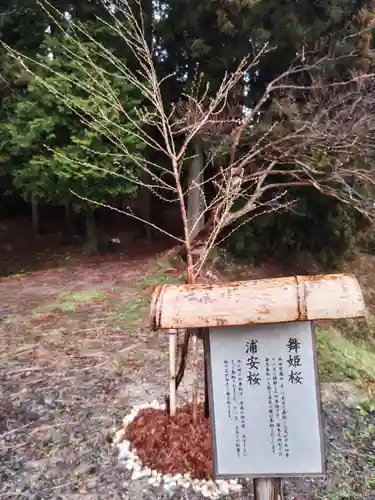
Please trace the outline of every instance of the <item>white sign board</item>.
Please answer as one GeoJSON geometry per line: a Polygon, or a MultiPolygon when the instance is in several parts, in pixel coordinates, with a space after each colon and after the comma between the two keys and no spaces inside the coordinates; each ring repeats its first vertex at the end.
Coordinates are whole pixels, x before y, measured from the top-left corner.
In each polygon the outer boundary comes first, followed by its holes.
{"type": "Polygon", "coordinates": [[[324,450],[322,436],[320,398],[315,353],[315,336],[311,322],[290,323],[236,327],[214,328],[209,331],[210,398],[214,453],[214,469],[216,477],[279,477],[323,474],[325,470],[324,450]]]}

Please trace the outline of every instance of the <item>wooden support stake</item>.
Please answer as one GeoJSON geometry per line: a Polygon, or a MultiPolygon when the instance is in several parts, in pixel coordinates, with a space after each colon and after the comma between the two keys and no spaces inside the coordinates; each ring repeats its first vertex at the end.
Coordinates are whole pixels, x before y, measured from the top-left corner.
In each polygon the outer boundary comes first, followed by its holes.
{"type": "Polygon", "coordinates": [[[170,372],[170,415],[171,417],[175,416],[176,412],[177,401],[176,388],[176,363],[177,341],[177,330],[172,328],[169,332],[169,350],[170,372]]]}
{"type": "Polygon", "coordinates": [[[196,328],[191,330],[192,346],[192,363],[193,379],[192,386],[193,384],[192,391],[192,404],[193,424],[196,424],[198,419],[198,345],[197,332],[196,328]]]}
{"type": "Polygon", "coordinates": [[[254,480],[254,500],[283,500],[282,482],[280,478],[258,478],[254,480]]]}

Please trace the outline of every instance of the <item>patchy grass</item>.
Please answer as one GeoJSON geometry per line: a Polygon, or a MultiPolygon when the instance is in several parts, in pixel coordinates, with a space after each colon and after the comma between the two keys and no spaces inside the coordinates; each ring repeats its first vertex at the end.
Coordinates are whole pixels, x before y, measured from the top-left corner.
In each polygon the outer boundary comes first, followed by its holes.
{"type": "Polygon", "coordinates": [[[91,290],[84,290],[80,291],[76,291],[65,293],[58,294],[57,299],[65,303],[78,303],[90,301],[95,300],[100,300],[106,298],[106,293],[101,291],[91,290]]]}
{"type": "Polygon", "coordinates": [[[124,311],[117,313],[117,318],[122,321],[124,325],[128,328],[137,326],[143,323],[147,313],[149,301],[144,297],[139,297],[135,296],[133,300],[124,305],[124,311]]]}
{"type": "Polygon", "coordinates": [[[175,270],[168,261],[164,261],[158,260],[152,270],[147,274],[136,279],[133,284],[132,289],[120,294],[119,300],[116,304],[112,304],[112,308],[116,311],[111,317],[111,321],[118,320],[119,326],[127,329],[131,328],[133,329],[141,326],[146,325],[152,293],[155,286],[162,284],[173,284],[183,282],[183,276],[176,274],[175,270]],[[173,270],[175,274],[168,274],[173,270]]]}
{"type": "Polygon", "coordinates": [[[136,280],[136,286],[146,286],[148,287],[165,284],[173,284],[182,283],[184,279],[182,275],[174,274],[169,274],[163,269],[157,269],[148,276],[141,277],[136,280]]]}
{"type": "Polygon", "coordinates": [[[92,290],[84,290],[80,291],[77,291],[61,293],[56,296],[56,300],[49,304],[43,305],[36,308],[32,310],[32,315],[35,316],[42,314],[54,312],[72,313],[76,312],[78,305],[86,303],[91,302],[95,300],[102,300],[106,297],[106,293],[100,291],[92,290]]]}
{"type": "Polygon", "coordinates": [[[317,336],[319,367],[320,373],[323,381],[331,381],[335,382],[340,381],[351,380],[358,386],[366,389],[375,382],[375,352],[369,351],[364,343],[357,342],[355,343],[340,335],[340,333],[332,329],[328,330],[317,329],[317,336]]]}
{"type": "MultiPolygon", "coordinates": [[[[372,397],[367,399],[359,404],[359,410],[362,416],[365,417],[369,415],[374,414],[375,416],[375,397],[372,397]]],[[[374,461],[374,466],[375,464],[375,456],[373,457],[374,461]]],[[[375,430],[375,425],[374,427],[374,432],[375,430]]]]}
{"type": "Polygon", "coordinates": [[[12,274],[5,276],[0,276],[0,281],[4,281],[9,279],[20,278],[24,277],[28,274],[24,273],[21,273],[22,272],[18,273],[12,274]]]}
{"type": "MultiPolygon", "coordinates": [[[[365,319],[338,320],[334,322],[334,328],[338,330],[342,336],[352,342],[358,342],[368,350],[375,353],[375,315],[368,311],[368,317],[365,319]]],[[[372,307],[368,304],[366,305],[371,312],[372,307]]]]}

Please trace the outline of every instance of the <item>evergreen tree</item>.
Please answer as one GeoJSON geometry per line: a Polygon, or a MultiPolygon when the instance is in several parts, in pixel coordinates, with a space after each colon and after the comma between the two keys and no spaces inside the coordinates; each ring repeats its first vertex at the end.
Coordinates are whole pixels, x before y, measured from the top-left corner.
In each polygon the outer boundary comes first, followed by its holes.
{"type": "Polygon", "coordinates": [[[12,113],[3,129],[13,163],[12,174],[15,185],[27,199],[32,195],[39,200],[58,203],[71,202],[76,210],[84,210],[87,216],[87,226],[91,250],[95,250],[96,245],[93,229],[93,212],[96,206],[90,202],[102,203],[124,194],[135,194],[137,185],[134,181],[137,177],[137,162],[144,145],[136,136],[137,108],[141,101],[139,92],[123,80],[120,75],[113,73],[106,60],[98,60],[93,45],[89,40],[81,41],[73,40],[65,33],[53,36],[46,34],[32,73],[21,67],[18,75],[27,81],[21,97],[14,102],[12,113]],[[92,61],[102,72],[92,73],[92,61]]]}

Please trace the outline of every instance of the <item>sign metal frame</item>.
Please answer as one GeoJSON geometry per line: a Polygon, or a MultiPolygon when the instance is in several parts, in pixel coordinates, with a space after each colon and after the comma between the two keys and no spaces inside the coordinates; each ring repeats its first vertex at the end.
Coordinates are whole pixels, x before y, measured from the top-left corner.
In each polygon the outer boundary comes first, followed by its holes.
{"type": "MultiPolygon", "coordinates": [[[[275,471],[271,473],[263,474],[244,473],[237,473],[227,474],[218,472],[218,460],[217,441],[219,437],[216,431],[215,412],[215,405],[213,387],[212,359],[211,352],[211,345],[209,339],[206,344],[208,352],[207,360],[208,366],[208,378],[207,376],[211,426],[213,449],[213,464],[214,474],[217,479],[244,478],[271,478],[278,477],[282,478],[291,477],[320,477],[326,474],[327,468],[326,441],[324,431],[324,427],[322,415],[322,407],[320,387],[317,358],[316,339],[315,326],[314,322],[305,322],[310,324],[312,339],[315,389],[317,400],[316,402],[317,406],[318,415],[317,415],[320,439],[321,459],[321,466],[322,472],[318,473],[303,473],[299,472],[293,473],[282,473],[275,471]]],[[[236,342],[236,333],[228,333],[232,338],[231,342],[236,342]]],[[[221,329],[235,330],[237,327],[222,327],[221,329]]],[[[214,332],[210,332],[207,328],[207,335],[214,335],[214,332]]],[[[281,323],[275,323],[278,325],[284,325],[281,323]]],[[[289,322],[283,324],[288,326],[289,322]]]]}

